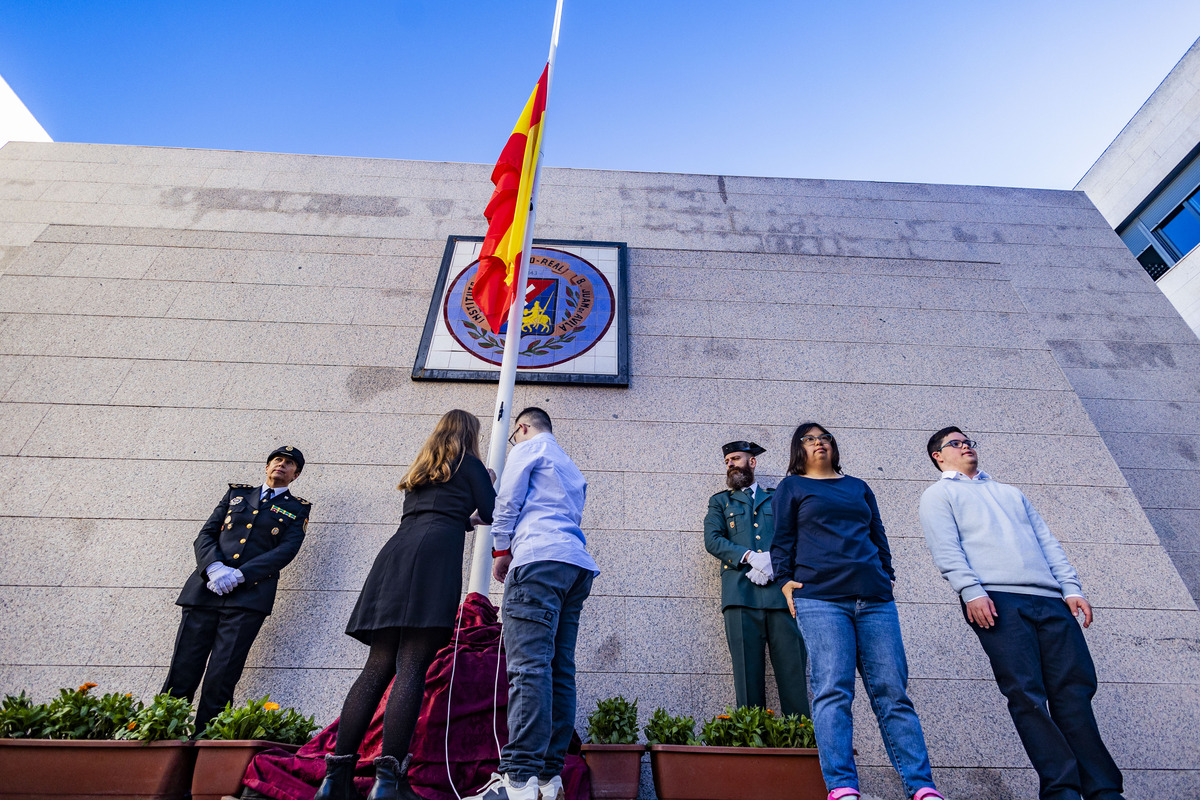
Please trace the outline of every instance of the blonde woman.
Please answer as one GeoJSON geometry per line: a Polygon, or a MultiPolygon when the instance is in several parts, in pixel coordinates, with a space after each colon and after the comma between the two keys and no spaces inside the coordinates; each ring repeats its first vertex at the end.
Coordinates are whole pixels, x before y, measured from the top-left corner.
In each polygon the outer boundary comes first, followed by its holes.
{"type": "Polygon", "coordinates": [[[327,776],[316,794],[317,800],[359,800],[352,783],[360,746],[377,705],[394,675],[395,682],[385,710],[381,758],[376,759],[376,780],[370,800],[420,800],[398,768],[408,751],[423,695],[426,672],[437,652],[450,641],[461,590],[461,569],[466,529],[471,529],[473,511],[484,524],[490,524],[496,497],[488,471],[480,460],[478,445],[480,422],[471,413],[455,409],[443,415],[397,488],[406,493],[400,527],[378,554],[350,618],[346,633],[371,647],[366,664],[344,702],[334,753],[326,756],[327,776]]]}

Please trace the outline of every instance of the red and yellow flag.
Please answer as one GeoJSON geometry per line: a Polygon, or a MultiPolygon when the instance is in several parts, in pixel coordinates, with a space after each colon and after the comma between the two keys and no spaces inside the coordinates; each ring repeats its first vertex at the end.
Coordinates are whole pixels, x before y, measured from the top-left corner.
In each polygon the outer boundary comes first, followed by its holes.
{"type": "Polygon", "coordinates": [[[532,92],[494,168],[491,179],[496,187],[484,212],[489,224],[480,254],[479,265],[472,291],[476,304],[485,316],[492,331],[498,333],[505,321],[516,295],[515,288],[530,209],[532,190],[542,131],[542,121],[545,108],[549,65],[547,65],[532,92]]]}

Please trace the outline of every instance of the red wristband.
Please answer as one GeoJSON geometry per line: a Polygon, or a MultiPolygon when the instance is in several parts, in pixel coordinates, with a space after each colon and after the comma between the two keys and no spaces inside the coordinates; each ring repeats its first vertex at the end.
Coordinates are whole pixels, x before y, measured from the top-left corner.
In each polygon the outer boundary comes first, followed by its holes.
{"type": "Polygon", "coordinates": [[[495,558],[510,555],[510,549],[498,550],[492,549],[492,557],[495,558]]]}

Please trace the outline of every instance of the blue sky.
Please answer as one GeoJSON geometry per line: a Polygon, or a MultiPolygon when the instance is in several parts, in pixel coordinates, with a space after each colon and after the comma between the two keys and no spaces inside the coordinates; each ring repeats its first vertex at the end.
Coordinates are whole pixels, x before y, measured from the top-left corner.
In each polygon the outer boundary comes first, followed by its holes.
{"type": "MultiPolygon", "coordinates": [[[[567,0],[545,150],[549,165],[610,169],[1071,188],[1200,34],[1200,3],[1171,0],[1023,2],[756,2],[567,0]]],[[[494,161],[546,57],[554,0],[275,2],[161,2],[5,0],[0,18],[0,72],[55,140],[478,162],[494,161]]]]}

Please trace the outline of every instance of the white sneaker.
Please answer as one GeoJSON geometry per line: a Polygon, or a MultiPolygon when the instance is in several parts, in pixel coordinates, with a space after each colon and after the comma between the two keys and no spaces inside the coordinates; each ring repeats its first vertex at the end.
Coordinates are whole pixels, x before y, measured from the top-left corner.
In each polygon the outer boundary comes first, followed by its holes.
{"type": "Polygon", "coordinates": [[[523,782],[515,782],[506,775],[493,773],[490,780],[475,794],[462,800],[539,800],[539,786],[537,777],[533,776],[523,782]]]}
{"type": "Polygon", "coordinates": [[[540,800],[564,800],[565,796],[561,776],[557,775],[544,782],[539,780],[539,790],[540,800]]]}

